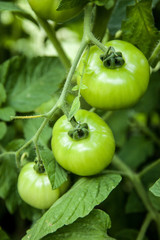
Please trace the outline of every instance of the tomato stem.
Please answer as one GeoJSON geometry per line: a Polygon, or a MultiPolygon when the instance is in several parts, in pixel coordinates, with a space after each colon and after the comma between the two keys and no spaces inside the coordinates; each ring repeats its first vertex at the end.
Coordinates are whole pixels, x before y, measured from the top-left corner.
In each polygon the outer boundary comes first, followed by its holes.
{"type": "Polygon", "coordinates": [[[45,115],[43,114],[41,114],[39,115],[24,116],[12,116],[10,117],[12,121],[13,120],[24,119],[32,119],[45,117],[45,115]]]}
{"type": "Polygon", "coordinates": [[[137,240],[143,240],[148,227],[149,227],[150,224],[152,220],[152,218],[149,212],[146,216],[146,217],[143,223],[138,235],[136,239],[137,240]]]}
{"type": "Polygon", "coordinates": [[[78,122],[76,120],[74,116],[70,119],[70,121],[71,125],[76,128],[78,126],[78,122]]]}
{"type": "Polygon", "coordinates": [[[122,56],[122,53],[120,52],[116,52],[114,48],[111,46],[110,46],[107,51],[107,52],[101,55],[100,58],[102,60],[103,64],[106,68],[113,69],[119,68],[123,66],[125,62],[122,56]]]}
{"type": "Polygon", "coordinates": [[[53,27],[52,29],[50,25],[47,21],[44,20],[39,17],[38,16],[38,20],[41,26],[42,26],[51,42],[57,51],[58,55],[59,56],[62,63],[65,67],[68,70],[70,67],[71,66],[70,61],[67,56],[60,43],[56,36],[56,33],[53,27]]]}
{"type": "Polygon", "coordinates": [[[87,138],[89,134],[88,125],[87,123],[79,123],[76,121],[75,123],[74,120],[75,122],[75,118],[73,117],[72,123],[73,121],[74,123],[74,128],[69,131],[68,134],[71,138],[75,140],[79,140],[87,138]]]}
{"type": "Polygon", "coordinates": [[[44,173],[45,171],[45,169],[42,161],[36,159],[35,162],[35,163],[34,167],[33,167],[36,172],[39,173],[44,173]]]}

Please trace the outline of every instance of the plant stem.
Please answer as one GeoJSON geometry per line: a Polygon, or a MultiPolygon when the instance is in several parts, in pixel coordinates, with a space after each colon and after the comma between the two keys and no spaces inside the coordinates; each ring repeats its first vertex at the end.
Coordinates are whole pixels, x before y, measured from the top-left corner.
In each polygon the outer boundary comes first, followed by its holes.
{"type": "Polygon", "coordinates": [[[123,171],[118,170],[114,170],[110,169],[112,170],[105,170],[101,173],[110,174],[116,174],[128,177],[127,173],[123,171]]]}
{"type": "Polygon", "coordinates": [[[152,218],[150,214],[148,213],[143,223],[138,235],[136,239],[137,240],[143,240],[146,232],[149,225],[152,220],[152,218]]]}
{"type": "Polygon", "coordinates": [[[0,150],[2,153],[6,151],[5,150],[3,146],[1,144],[0,146],[0,150]]]}
{"type": "Polygon", "coordinates": [[[108,119],[113,113],[113,111],[107,111],[103,116],[102,114],[102,118],[104,121],[108,120],[108,119]]]}
{"type": "Polygon", "coordinates": [[[93,107],[88,111],[93,112],[97,111],[96,110],[96,109],[97,108],[93,107]]]}
{"type": "Polygon", "coordinates": [[[41,26],[42,26],[51,42],[52,42],[53,45],[56,49],[59,57],[61,61],[67,70],[69,69],[71,64],[70,65],[70,60],[69,60],[60,43],[56,36],[56,32],[55,32],[54,28],[52,28],[48,22],[38,17],[38,20],[41,26]]]}
{"type": "Polygon", "coordinates": [[[84,31],[83,36],[85,36],[88,40],[89,42],[90,40],[88,37],[88,33],[89,35],[91,31],[92,32],[93,27],[94,23],[92,17],[96,17],[94,16],[93,15],[93,4],[91,3],[90,2],[86,8],[85,9],[84,27],[84,31]]]}
{"type": "Polygon", "coordinates": [[[155,67],[158,62],[159,60],[160,62],[160,40],[157,45],[151,55],[149,59],[149,64],[153,67],[155,67]]]}
{"type": "Polygon", "coordinates": [[[90,41],[94,44],[98,46],[103,52],[107,52],[108,49],[97,39],[96,38],[91,31],[89,34],[90,41]]]}
{"type": "Polygon", "coordinates": [[[106,52],[107,50],[105,46],[98,40],[96,38],[93,34],[92,31],[94,25],[94,21],[92,20],[95,20],[91,18],[92,13],[93,9],[93,5],[92,4],[88,4],[88,7],[86,9],[86,18],[84,22],[84,36],[85,34],[87,41],[88,39],[88,44],[89,42],[94,44],[98,46],[103,52],[106,52]]]}
{"type": "Polygon", "coordinates": [[[160,159],[157,160],[147,166],[140,172],[139,172],[138,176],[139,174],[139,177],[141,177],[151,170],[153,168],[160,164],[160,159]]]}
{"type": "Polygon", "coordinates": [[[36,150],[37,158],[38,156],[38,161],[42,160],[40,159],[40,155],[37,143],[40,135],[45,126],[47,125],[50,119],[49,117],[48,119],[49,114],[51,117],[56,110],[57,109],[57,105],[55,105],[51,110],[51,111],[44,115],[48,118],[44,119],[44,121],[42,123],[40,127],[32,138],[27,142],[16,152],[13,153],[16,155],[16,159],[17,167],[20,168],[19,154],[27,147],[33,142],[36,150]]]}
{"type": "Polygon", "coordinates": [[[22,151],[29,146],[32,142],[33,141],[32,138],[28,141],[20,148],[15,152],[16,160],[16,164],[19,169],[20,167],[21,169],[19,156],[21,152],[22,151]]]}
{"type": "Polygon", "coordinates": [[[150,201],[142,183],[138,175],[135,173],[122,161],[120,159],[118,156],[115,156],[112,162],[115,167],[120,170],[126,172],[126,173],[131,181],[143,203],[146,208],[150,214],[152,218],[153,219],[154,219],[157,225],[157,229],[159,234],[160,234],[160,217],[158,213],[153,207],[150,201]]]}
{"type": "Polygon", "coordinates": [[[143,133],[150,137],[153,141],[154,142],[160,147],[160,139],[146,126],[142,126],[144,125],[140,124],[136,121],[137,126],[138,126],[143,133]]]}
{"type": "Polygon", "coordinates": [[[68,90],[70,86],[70,83],[74,74],[78,63],[80,59],[83,52],[87,45],[87,42],[84,40],[82,40],[80,47],[78,51],[71,67],[68,75],[63,89],[60,97],[58,101],[58,105],[60,109],[61,107],[64,112],[64,104],[68,90]]]}
{"type": "Polygon", "coordinates": [[[11,116],[11,120],[25,119],[32,119],[44,117],[44,114],[40,114],[42,115],[38,115],[26,116],[11,116]]]}
{"type": "Polygon", "coordinates": [[[87,52],[83,67],[81,74],[81,77],[79,85],[78,94],[79,100],[81,96],[81,90],[80,92],[83,80],[83,75],[84,77],[85,70],[87,63],[89,55],[90,49],[90,47],[87,47],[87,51],[86,49],[87,52]]]}
{"type": "Polygon", "coordinates": [[[70,86],[70,83],[74,74],[79,61],[85,49],[88,45],[90,41],[88,37],[88,30],[89,32],[92,27],[91,18],[92,12],[92,8],[93,10],[92,4],[88,4],[88,5],[85,10],[84,27],[84,32],[81,44],[74,60],[71,67],[68,75],[63,89],[60,97],[58,101],[58,105],[63,111],[67,116],[68,118],[68,112],[65,111],[65,101],[68,90],[70,86]]]}
{"type": "Polygon", "coordinates": [[[42,131],[47,124],[48,124],[49,120],[47,117],[46,120],[45,118],[37,132],[36,133],[33,137],[33,141],[36,142],[37,142],[38,139],[42,131]]]}

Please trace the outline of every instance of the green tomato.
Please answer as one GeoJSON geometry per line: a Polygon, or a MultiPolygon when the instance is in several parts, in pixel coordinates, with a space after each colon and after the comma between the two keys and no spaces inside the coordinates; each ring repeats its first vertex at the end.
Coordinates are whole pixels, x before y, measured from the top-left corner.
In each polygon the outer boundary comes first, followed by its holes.
{"type": "MultiPolygon", "coordinates": [[[[120,68],[110,69],[104,66],[102,61],[100,60],[100,56],[103,52],[96,46],[91,47],[90,51],[89,56],[83,77],[82,83],[88,88],[84,89],[81,89],[81,93],[87,103],[94,107],[104,109],[113,110],[125,108],[129,107],[135,104],[145,92],[147,88],[150,74],[150,70],[148,62],[146,58],[141,51],[131,44],[127,42],[119,40],[114,40],[109,42],[105,45],[107,48],[111,46],[117,51],[115,52],[121,52],[125,62],[120,68]]],[[[82,58],[79,65],[79,72],[82,73],[85,59],[86,59],[86,52],[82,58]]],[[[80,84],[81,77],[79,75],[77,80],[78,84],[80,84]]]]}
{"type": "Polygon", "coordinates": [[[75,140],[67,134],[68,132],[74,128],[72,126],[65,115],[58,119],[53,128],[53,134],[51,143],[54,156],[58,163],[65,169],[75,174],[82,176],[88,176],[96,174],[100,172],[111,163],[112,158],[114,154],[115,148],[115,143],[113,135],[111,130],[105,122],[96,114],[92,112],[89,112],[85,110],[80,110],[76,113],[75,117],[78,122],[84,123],[88,123],[89,134],[86,139],[75,140]]]}
{"type": "Polygon", "coordinates": [[[28,204],[33,207],[40,209],[46,209],[50,207],[60,196],[60,195],[66,191],[69,186],[68,181],[68,179],[65,183],[64,187],[63,184],[60,188],[56,189],[53,190],[47,174],[45,173],[37,173],[34,169],[34,162],[30,162],[25,165],[22,169],[19,175],[18,179],[18,183],[17,188],[18,186],[18,192],[21,198],[28,204]]]}
{"type": "Polygon", "coordinates": [[[56,9],[58,8],[60,1],[61,0],[28,0],[29,3],[34,12],[39,16],[44,19],[48,20],[52,20],[58,23],[62,23],[71,19],[77,15],[79,14],[82,9],[82,7],[75,7],[71,9],[61,10],[63,11],[57,11],[56,9]]]}

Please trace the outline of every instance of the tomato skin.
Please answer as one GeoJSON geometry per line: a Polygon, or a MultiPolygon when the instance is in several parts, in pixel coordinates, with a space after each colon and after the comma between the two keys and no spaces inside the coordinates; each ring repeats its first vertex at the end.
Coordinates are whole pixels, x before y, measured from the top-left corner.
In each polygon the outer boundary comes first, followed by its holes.
{"type": "Polygon", "coordinates": [[[77,15],[79,14],[82,9],[81,7],[75,7],[71,9],[68,9],[60,11],[56,11],[57,7],[58,8],[60,1],[61,0],[28,0],[29,3],[34,12],[39,16],[44,19],[48,20],[52,20],[58,23],[62,23],[71,19],[77,15]]]}
{"type": "MultiPolygon", "coordinates": [[[[91,47],[89,56],[83,77],[83,84],[87,86],[87,88],[80,91],[87,103],[94,107],[104,109],[113,110],[125,108],[129,107],[135,104],[145,92],[147,88],[150,74],[150,70],[148,62],[146,58],[141,51],[131,44],[127,42],[119,40],[114,40],[109,42],[104,46],[108,47],[111,46],[115,48],[116,52],[122,52],[122,55],[125,61],[124,65],[122,67],[114,69],[109,69],[104,67],[103,63],[100,59],[100,56],[103,52],[96,46],[91,47]]],[[[86,52],[82,58],[80,62],[78,71],[82,72],[85,56],[86,58],[86,52]]],[[[78,86],[80,83],[80,75],[77,80],[78,86]]]]}
{"type": "Polygon", "coordinates": [[[37,173],[33,168],[35,163],[34,162],[30,162],[25,165],[22,169],[19,175],[18,180],[18,186],[17,184],[19,194],[22,199],[27,203],[33,207],[40,209],[46,209],[50,207],[60,196],[60,190],[58,189],[52,190],[52,188],[48,177],[47,174],[43,173],[37,173]]]}
{"type": "Polygon", "coordinates": [[[75,174],[82,176],[88,176],[96,174],[100,172],[109,165],[111,161],[114,154],[115,148],[115,143],[114,138],[112,132],[106,123],[96,114],[92,112],[89,112],[85,110],[80,110],[76,113],[75,117],[77,121],[83,123],[87,123],[89,128],[89,134],[87,138],[79,140],[74,140],[68,135],[68,131],[72,129],[71,123],[67,119],[65,115],[60,118],[55,124],[53,128],[52,143],[51,141],[52,149],[53,153],[58,163],[65,169],[75,174]]]}

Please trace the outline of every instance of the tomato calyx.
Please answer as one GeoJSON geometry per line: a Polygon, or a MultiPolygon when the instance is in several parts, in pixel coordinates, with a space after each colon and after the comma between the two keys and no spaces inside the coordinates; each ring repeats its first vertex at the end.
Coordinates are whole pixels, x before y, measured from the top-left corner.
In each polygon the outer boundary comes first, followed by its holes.
{"type": "Polygon", "coordinates": [[[114,48],[110,46],[107,51],[107,52],[101,55],[100,58],[102,60],[103,64],[106,68],[113,69],[122,67],[125,62],[124,60],[121,52],[116,52],[114,48]]]}
{"type": "Polygon", "coordinates": [[[72,117],[70,121],[73,127],[73,129],[69,130],[68,134],[71,138],[75,140],[79,140],[87,138],[89,134],[88,124],[86,123],[81,123],[76,121],[75,117],[72,117]]]}
{"type": "Polygon", "coordinates": [[[42,161],[38,161],[37,159],[34,161],[35,163],[34,167],[33,167],[36,172],[39,173],[44,173],[45,171],[45,169],[42,161]]]}

